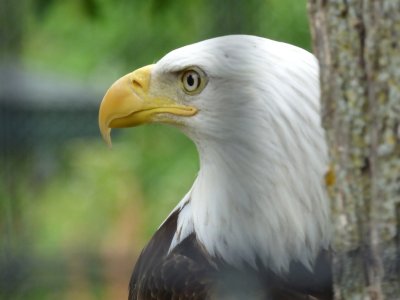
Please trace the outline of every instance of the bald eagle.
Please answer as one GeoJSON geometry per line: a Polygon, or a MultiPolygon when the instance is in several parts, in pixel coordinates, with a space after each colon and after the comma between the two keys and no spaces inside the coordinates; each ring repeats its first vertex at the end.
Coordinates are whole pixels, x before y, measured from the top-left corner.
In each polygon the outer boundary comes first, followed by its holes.
{"type": "Polygon", "coordinates": [[[332,280],[330,262],[330,236],[329,207],[323,179],[327,168],[327,150],[320,118],[318,63],[312,54],[295,46],[254,36],[233,35],[210,39],[174,50],[154,64],[143,67],[118,79],[108,90],[100,106],[99,125],[104,138],[109,144],[111,128],[129,127],[152,122],[175,125],[194,142],[199,153],[200,169],[193,186],[161,225],[139,257],[131,277],[129,299],[332,299],[332,280]]]}

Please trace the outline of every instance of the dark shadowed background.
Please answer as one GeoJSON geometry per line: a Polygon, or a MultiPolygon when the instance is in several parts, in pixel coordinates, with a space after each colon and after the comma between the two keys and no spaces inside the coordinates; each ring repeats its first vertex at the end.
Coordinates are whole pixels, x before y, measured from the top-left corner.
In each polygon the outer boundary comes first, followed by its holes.
{"type": "Polygon", "coordinates": [[[0,0],[0,266],[0,299],[125,299],[130,275],[136,258],[149,237],[190,187],[196,175],[198,166],[196,150],[190,141],[174,129],[163,126],[147,126],[114,132],[112,151],[101,140],[97,124],[97,110],[103,95],[112,82],[129,71],[154,62],[171,50],[190,43],[225,34],[242,33],[258,35],[291,43],[309,49],[310,43],[305,0],[250,0],[246,1],[182,0],[151,0],[146,1],[110,0],[0,0]]]}

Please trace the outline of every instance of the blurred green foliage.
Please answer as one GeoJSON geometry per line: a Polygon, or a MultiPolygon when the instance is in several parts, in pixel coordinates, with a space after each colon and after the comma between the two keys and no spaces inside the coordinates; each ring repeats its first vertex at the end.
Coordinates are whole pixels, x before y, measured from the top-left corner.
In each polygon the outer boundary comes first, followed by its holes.
{"type": "MultiPolygon", "coordinates": [[[[1,253],[3,260],[21,259],[18,253],[30,254],[45,261],[54,260],[50,267],[27,264],[32,270],[9,282],[10,275],[0,271],[0,275],[6,279],[7,295],[14,299],[116,299],[113,288],[122,289],[115,280],[110,280],[108,274],[114,272],[110,265],[118,265],[109,255],[126,257],[119,270],[123,279],[122,292],[124,297],[134,259],[150,236],[190,187],[198,170],[197,156],[194,145],[174,128],[153,125],[144,127],[119,131],[111,151],[99,138],[69,140],[57,147],[53,152],[45,175],[37,176],[45,166],[36,166],[43,153],[24,152],[25,158],[7,158],[9,168],[0,168],[0,176],[5,179],[0,182],[0,231],[2,235],[1,247],[8,250],[1,253]],[[100,277],[93,281],[93,274],[82,278],[75,273],[94,268],[101,265],[100,277]],[[95,253],[96,259],[87,261],[82,253],[95,253]]],[[[194,1],[172,0],[129,1],[125,0],[25,0],[14,27],[18,32],[19,60],[29,69],[55,72],[94,84],[104,91],[115,79],[136,68],[156,61],[172,49],[218,35],[242,33],[259,35],[309,48],[309,36],[305,0],[194,1]]],[[[9,6],[12,1],[0,0],[9,6]]],[[[9,26],[14,20],[7,20],[9,26]]]]}
{"type": "Polygon", "coordinates": [[[100,141],[88,141],[77,140],[66,145],[61,158],[64,165],[56,175],[47,183],[45,188],[38,194],[40,198],[40,206],[31,207],[35,218],[34,222],[39,228],[40,235],[36,237],[36,245],[44,248],[40,251],[53,251],[73,245],[75,247],[97,247],[107,231],[132,202],[143,210],[137,211],[132,211],[132,215],[139,219],[132,218],[132,227],[141,224],[147,224],[144,233],[147,238],[166,216],[166,212],[170,210],[184,194],[193,181],[197,167],[197,160],[192,144],[185,138],[180,138],[179,133],[171,128],[150,128],[140,128],[120,142],[116,142],[112,150],[100,141]],[[147,138],[151,134],[151,139],[147,138]]]}
{"type": "Polygon", "coordinates": [[[95,76],[115,77],[141,66],[155,61],[171,50],[184,45],[220,35],[241,33],[259,35],[295,44],[305,48],[309,48],[309,36],[306,13],[306,1],[276,0],[227,1],[177,0],[172,1],[164,0],[134,1],[124,0],[113,1],[107,0],[73,0],[69,1],[53,0],[31,0],[36,12],[27,15],[24,49],[24,57],[26,62],[37,67],[48,67],[80,77],[95,76]]]}

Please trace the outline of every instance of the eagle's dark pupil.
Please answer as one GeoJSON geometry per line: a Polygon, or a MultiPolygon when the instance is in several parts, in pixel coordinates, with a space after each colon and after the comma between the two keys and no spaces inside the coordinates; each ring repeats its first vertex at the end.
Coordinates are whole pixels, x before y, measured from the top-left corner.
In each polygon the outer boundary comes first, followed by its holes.
{"type": "Polygon", "coordinates": [[[192,75],[189,75],[187,79],[187,82],[189,86],[193,86],[194,84],[194,79],[192,75]]]}

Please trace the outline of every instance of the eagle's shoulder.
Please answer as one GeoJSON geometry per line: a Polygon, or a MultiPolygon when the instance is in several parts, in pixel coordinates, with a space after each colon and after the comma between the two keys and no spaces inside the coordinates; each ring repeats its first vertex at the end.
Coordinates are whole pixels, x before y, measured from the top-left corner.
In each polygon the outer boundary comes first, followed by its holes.
{"type": "Polygon", "coordinates": [[[175,299],[175,296],[179,295],[179,299],[207,299],[209,291],[212,287],[213,277],[215,274],[215,267],[208,257],[200,243],[198,242],[194,233],[190,234],[170,251],[169,251],[171,243],[177,229],[177,222],[180,210],[175,210],[162,225],[154,235],[142,252],[137,262],[132,275],[130,283],[129,299],[175,299]]]}

